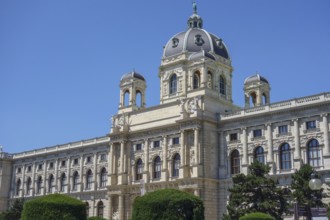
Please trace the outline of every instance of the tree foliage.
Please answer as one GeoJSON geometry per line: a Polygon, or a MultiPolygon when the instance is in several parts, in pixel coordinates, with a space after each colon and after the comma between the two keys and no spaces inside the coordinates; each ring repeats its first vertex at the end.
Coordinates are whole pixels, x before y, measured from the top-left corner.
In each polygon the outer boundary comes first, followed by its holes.
{"type": "Polygon", "coordinates": [[[44,196],[33,199],[29,201],[25,202],[22,215],[22,220],[32,220],[30,219],[39,220],[59,220],[57,219],[66,220],[86,220],[86,207],[85,203],[73,198],[66,195],[60,194],[52,194],[50,195],[44,196]]]}
{"type": "Polygon", "coordinates": [[[276,181],[270,178],[269,178],[268,174],[270,167],[259,162],[255,160],[249,167],[249,171],[248,175],[243,174],[239,174],[233,177],[233,185],[231,189],[229,189],[230,195],[229,199],[229,203],[227,207],[228,214],[224,214],[224,219],[237,220],[242,216],[248,213],[257,212],[267,213],[276,219],[282,219],[283,213],[287,212],[288,208],[288,204],[286,200],[284,191],[276,186],[276,181]]]}
{"type": "Polygon", "coordinates": [[[240,220],[274,220],[274,218],[267,214],[259,212],[253,212],[255,213],[250,213],[243,216],[238,219],[240,220]]]}
{"type": "Polygon", "coordinates": [[[24,200],[22,199],[15,199],[11,207],[6,211],[1,214],[0,216],[0,220],[19,220],[21,217],[22,212],[24,203],[24,200]]]}
{"type": "Polygon", "coordinates": [[[292,179],[291,188],[293,190],[292,195],[293,199],[299,203],[299,204],[306,205],[309,207],[323,207],[326,205],[322,203],[323,193],[323,189],[317,190],[311,190],[309,186],[309,183],[313,169],[309,164],[304,164],[301,168],[292,175],[292,179]]]}
{"type": "Polygon", "coordinates": [[[146,220],[144,219],[153,220],[204,220],[204,207],[203,203],[200,198],[193,195],[189,193],[178,190],[172,189],[162,189],[147,194],[141,197],[136,198],[133,204],[133,209],[132,220],[146,220]]]}

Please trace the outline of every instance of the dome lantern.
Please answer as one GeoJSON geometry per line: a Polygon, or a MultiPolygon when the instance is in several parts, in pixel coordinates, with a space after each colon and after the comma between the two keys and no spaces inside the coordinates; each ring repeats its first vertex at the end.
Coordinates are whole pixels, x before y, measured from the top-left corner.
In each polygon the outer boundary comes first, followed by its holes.
{"type": "Polygon", "coordinates": [[[201,17],[197,14],[197,6],[196,2],[193,2],[193,15],[189,17],[188,22],[188,28],[202,28],[203,26],[203,21],[201,17]]]}

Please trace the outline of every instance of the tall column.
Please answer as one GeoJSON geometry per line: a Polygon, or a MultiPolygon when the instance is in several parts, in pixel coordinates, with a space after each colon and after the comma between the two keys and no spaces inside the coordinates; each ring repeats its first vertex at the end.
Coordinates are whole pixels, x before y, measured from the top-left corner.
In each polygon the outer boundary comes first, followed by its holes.
{"type": "Polygon", "coordinates": [[[322,116],[323,126],[324,139],[324,143],[323,154],[326,156],[330,155],[329,142],[329,129],[328,118],[328,114],[322,114],[324,115],[320,115],[322,116]]]}
{"type": "Polygon", "coordinates": [[[299,119],[295,119],[293,120],[294,124],[294,141],[295,145],[294,158],[296,160],[300,160],[301,158],[300,141],[299,123],[299,119]]]}
{"type": "Polygon", "coordinates": [[[123,141],[119,144],[121,144],[120,147],[120,173],[124,173],[125,172],[124,167],[125,169],[124,163],[125,159],[124,161],[125,145],[125,141],[123,141]]]}
{"type": "MultiPolygon", "coordinates": [[[[109,175],[111,176],[113,173],[113,169],[114,165],[113,167],[114,156],[113,147],[113,143],[110,143],[109,148],[108,163],[108,167],[109,175]]],[[[111,178],[108,178],[108,183],[106,184],[111,185],[111,178]]]]}
{"type": "Polygon", "coordinates": [[[268,155],[267,162],[272,163],[273,161],[273,148],[272,144],[273,146],[272,141],[272,128],[271,123],[268,123],[267,126],[267,138],[266,136],[267,140],[268,150],[268,155]]]}
{"type": "Polygon", "coordinates": [[[185,132],[183,129],[181,132],[180,142],[181,142],[180,156],[181,158],[181,163],[179,175],[179,178],[184,178],[186,175],[186,152],[184,151],[186,151],[185,147],[186,149],[185,136],[185,132]]]}
{"type": "Polygon", "coordinates": [[[71,178],[70,174],[71,176],[71,168],[70,170],[71,164],[71,157],[68,157],[68,161],[66,162],[68,162],[67,167],[67,182],[66,180],[67,184],[67,192],[68,194],[71,190],[71,186],[70,188],[71,185],[70,182],[72,178],[71,178]]]}
{"type": "Polygon", "coordinates": [[[79,171],[80,179],[80,187],[79,191],[82,192],[83,190],[83,175],[84,177],[83,172],[83,168],[84,158],[82,153],[80,156],[80,173],[79,171]]]}
{"type": "Polygon", "coordinates": [[[47,176],[48,164],[45,160],[44,165],[43,175],[42,179],[43,177],[42,181],[43,181],[41,194],[44,195],[45,195],[47,191],[46,192],[47,180],[47,176]]]}
{"type": "Polygon", "coordinates": [[[181,132],[180,142],[181,140],[181,152],[180,150],[181,158],[181,162],[182,166],[185,166],[186,164],[186,160],[185,149],[186,151],[185,146],[186,148],[185,139],[185,132],[183,129],[181,132]]]}
{"type": "Polygon", "coordinates": [[[125,162],[126,162],[125,157],[125,149],[126,143],[125,141],[121,141],[120,146],[120,163],[118,179],[118,184],[126,184],[127,182],[127,178],[126,178],[127,176],[125,168],[126,167],[125,162]]]}
{"type": "Polygon", "coordinates": [[[247,138],[247,128],[242,128],[242,138],[243,150],[242,165],[247,165],[248,163],[248,153],[247,138]]]}
{"type": "Polygon", "coordinates": [[[35,192],[35,182],[36,184],[35,177],[35,172],[37,168],[37,167],[36,163],[33,163],[32,168],[32,173],[33,171],[32,176],[32,180],[31,180],[32,182],[30,188],[31,186],[31,193],[30,195],[34,196],[35,192]]]}
{"type": "Polygon", "coordinates": [[[98,184],[99,184],[97,180],[98,180],[97,169],[97,155],[95,151],[93,155],[94,155],[93,161],[94,165],[93,175],[94,173],[93,177],[94,187],[93,187],[95,191],[97,188],[98,184]]]}
{"type": "Polygon", "coordinates": [[[201,163],[200,156],[200,150],[199,135],[199,128],[195,128],[194,131],[194,144],[195,160],[195,164],[199,164],[201,163]]]}
{"type": "Polygon", "coordinates": [[[145,160],[144,158],[145,162],[144,168],[145,170],[145,182],[148,183],[149,183],[150,178],[148,177],[150,177],[149,166],[149,143],[148,139],[145,139],[144,148],[145,156],[145,160]]]}
{"type": "Polygon", "coordinates": [[[218,133],[219,145],[219,172],[220,178],[225,178],[227,174],[226,161],[225,161],[226,156],[226,152],[225,147],[226,149],[225,139],[225,135],[223,131],[222,131],[218,133]]]}
{"type": "Polygon", "coordinates": [[[59,159],[56,159],[55,164],[55,169],[54,180],[55,186],[52,188],[54,188],[54,192],[52,189],[52,193],[57,193],[58,191],[58,171],[59,163],[59,159]]]}
{"type": "Polygon", "coordinates": [[[162,144],[163,150],[163,154],[162,167],[163,173],[162,177],[164,177],[165,181],[167,181],[169,176],[168,166],[168,162],[167,157],[168,159],[167,150],[167,136],[163,136],[163,146],[162,144]]]}
{"type": "Polygon", "coordinates": [[[125,215],[124,214],[124,196],[125,195],[121,194],[119,196],[119,206],[118,210],[119,214],[119,220],[124,220],[125,215]]]}

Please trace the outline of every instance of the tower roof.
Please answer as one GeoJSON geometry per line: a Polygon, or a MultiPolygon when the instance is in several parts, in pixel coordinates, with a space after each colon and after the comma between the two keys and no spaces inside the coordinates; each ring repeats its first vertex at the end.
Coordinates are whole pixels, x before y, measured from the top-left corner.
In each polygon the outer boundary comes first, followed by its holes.
{"type": "Polygon", "coordinates": [[[134,71],[124,74],[121,78],[121,82],[123,80],[136,78],[141,80],[145,81],[145,78],[140,74],[134,71]]]}
{"type": "Polygon", "coordinates": [[[212,53],[225,58],[230,59],[227,49],[222,39],[213,34],[210,33],[202,28],[203,26],[203,21],[201,17],[197,13],[197,7],[195,1],[193,4],[193,14],[189,17],[188,22],[188,29],[185,31],[176,34],[169,40],[164,49],[163,58],[164,58],[180,54],[184,52],[193,53],[199,52],[203,50],[207,53],[212,53]]]}
{"type": "Polygon", "coordinates": [[[264,77],[257,73],[256,74],[246,78],[244,82],[244,86],[246,84],[248,84],[256,82],[264,82],[268,84],[269,84],[268,80],[264,77]]]}

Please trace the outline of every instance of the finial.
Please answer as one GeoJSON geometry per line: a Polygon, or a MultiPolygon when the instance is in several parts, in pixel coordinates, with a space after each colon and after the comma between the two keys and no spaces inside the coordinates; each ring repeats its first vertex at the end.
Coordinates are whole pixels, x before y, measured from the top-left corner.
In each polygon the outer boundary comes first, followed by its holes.
{"type": "Polygon", "coordinates": [[[193,1],[193,13],[196,14],[197,14],[197,5],[195,1],[193,1]]]}

